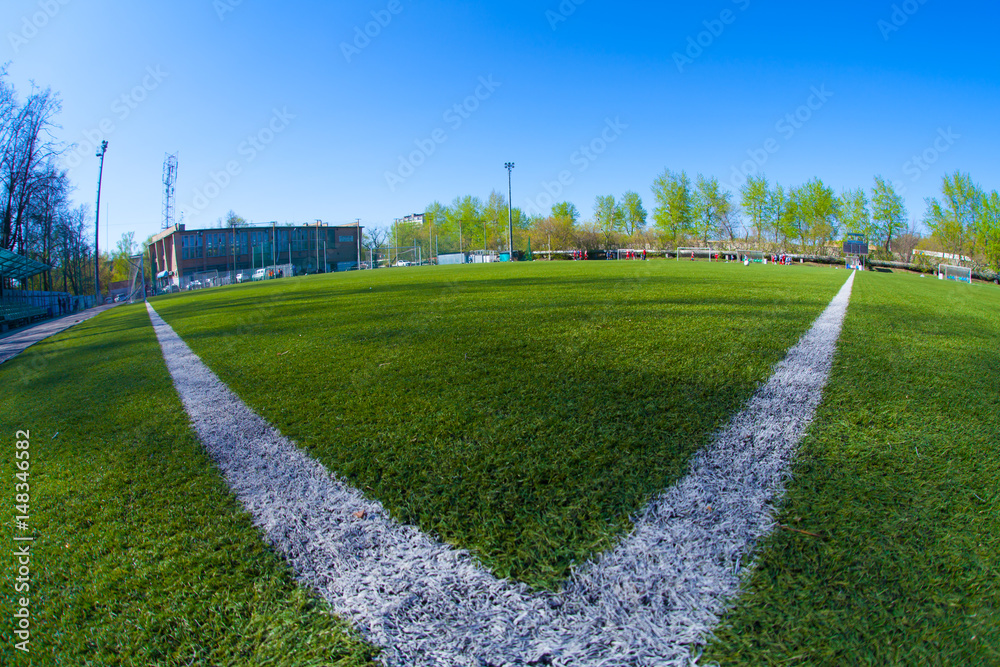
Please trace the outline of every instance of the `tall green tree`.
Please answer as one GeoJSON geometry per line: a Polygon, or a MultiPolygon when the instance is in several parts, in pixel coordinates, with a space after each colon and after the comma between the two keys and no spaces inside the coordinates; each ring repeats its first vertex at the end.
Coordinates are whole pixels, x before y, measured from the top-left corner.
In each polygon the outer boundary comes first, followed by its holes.
{"type": "Polygon", "coordinates": [[[707,178],[699,174],[696,180],[694,227],[696,233],[706,244],[710,236],[721,237],[729,236],[731,240],[736,237],[732,225],[733,204],[731,194],[721,188],[719,181],[716,177],[707,178]]]}
{"type": "Polygon", "coordinates": [[[740,190],[741,200],[741,206],[748,217],[759,246],[767,222],[769,199],[769,185],[765,175],[750,175],[740,190]]]}
{"type": "Polygon", "coordinates": [[[606,246],[610,246],[614,237],[624,228],[624,211],[618,204],[614,195],[608,195],[604,196],[598,195],[595,200],[594,220],[603,237],[606,246]]]}
{"type": "Polygon", "coordinates": [[[449,232],[448,208],[438,201],[434,201],[424,209],[424,226],[426,230],[426,235],[428,243],[428,257],[435,256],[439,248],[439,237],[443,235],[447,239],[449,232]]]}
{"type": "Polygon", "coordinates": [[[781,234],[781,223],[787,214],[788,208],[788,196],[784,188],[781,184],[775,183],[773,188],[769,189],[765,216],[763,226],[764,232],[770,234],[773,241],[776,245],[780,242],[781,234]]]}
{"type": "Polygon", "coordinates": [[[469,247],[468,239],[476,232],[477,228],[481,228],[483,216],[483,203],[479,197],[467,195],[455,198],[448,210],[448,221],[452,234],[449,240],[453,250],[462,252],[469,247]]]}
{"type": "Polygon", "coordinates": [[[508,214],[507,199],[505,195],[496,190],[492,190],[484,206],[483,212],[484,228],[484,237],[482,245],[486,249],[493,249],[498,251],[507,247],[507,222],[508,214]]]}
{"type": "Polygon", "coordinates": [[[976,239],[976,222],[982,214],[981,209],[984,200],[983,191],[972,180],[969,174],[958,171],[943,177],[942,186],[943,201],[939,202],[935,197],[927,200],[928,206],[924,221],[948,252],[961,256],[973,253],[976,239]]]}
{"type": "Polygon", "coordinates": [[[663,173],[656,178],[652,186],[652,190],[657,204],[653,212],[654,223],[663,239],[676,246],[679,240],[692,232],[694,225],[695,208],[690,179],[684,170],[678,173],[665,169],[663,173]]]}
{"type": "Polygon", "coordinates": [[[907,212],[902,196],[897,193],[893,185],[880,176],[876,175],[871,200],[873,229],[880,245],[884,247],[886,253],[890,252],[892,240],[907,229],[907,212]]]}
{"type": "Polygon", "coordinates": [[[553,205],[551,215],[552,217],[567,220],[569,221],[571,225],[575,225],[579,222],[580,216],[579,212],[576,206],[570,202],[559,202],[553,205]]]}
{"type": "Polygon", "coordinates": [[[800,207],[802,224],[805,228],[804,239],[817,248],[822,245],[838,237],[839,199],[831,187],[825,185],[821,179],[815,177],[800,188],[798,201],[800,207]]]}
{"type": "Polygon", "coordinates": [[[994,190],[988,194],[984,194],[976,229],[977,237],[977,244],[984,258],[984,263],[995,271],[1000,272],[1000,193],[994,190]]]}
{"type": "Polygon", "coordinates": [[[643,206],[642,200],[639,194],[633,191],[628,191],[622,196],[621,203],[621,207],[624,213],[624,225],[623,229],[624,233],[630,237],[641,231],[646,227],[648,214],[646,210],[643,206]]]}
{"type": "Polygon", "coordinates": [[[864,188],[845,190],[840,197],[841,221],[845,232],[864,234],[869,240],[875,240],[877,231],[873,224],[867,195],[864,188]]]}

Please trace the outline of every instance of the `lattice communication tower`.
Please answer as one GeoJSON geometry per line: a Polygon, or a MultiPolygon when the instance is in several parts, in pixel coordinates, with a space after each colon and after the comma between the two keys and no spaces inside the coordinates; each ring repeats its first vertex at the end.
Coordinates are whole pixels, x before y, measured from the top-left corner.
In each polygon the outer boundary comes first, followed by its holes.
{"type": "Polygon", "coordinates": [[[174,226],[175,208],[175,185],[177,177],[178,165],[178,161],[177,154],[170,155],[168,154],[165,158],[163,166],[163,182],[164,186],[163,209],[163,218],[162,229],[166,230],[174,226]]]}

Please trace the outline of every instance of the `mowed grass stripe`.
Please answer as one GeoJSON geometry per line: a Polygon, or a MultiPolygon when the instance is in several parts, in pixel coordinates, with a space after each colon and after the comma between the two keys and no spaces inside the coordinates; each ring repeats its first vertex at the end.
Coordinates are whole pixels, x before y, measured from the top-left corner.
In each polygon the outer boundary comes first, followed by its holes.
{"type": "Polygon", "coordinates": [[[813,428],[804,440],[781,520],[786,525],[822,535],[822,540],[789,531],[776,531],[769,540],[745,596],[719,631],[705,658],[723,664],[1000,665],[1000,393],[997,382],[1000,359],[1000,290],[988,285],[969,286],[903,275],[862,274],[858,277],[833,372],[813,428]]]}
{"type": "MultiPolygon", "coordinates": [[[[325,605],[295,583],[290,569],[264,544],[193,435],[164,364],[143,305],[115,309],[36,346],[0,366],[0,433],[4,433],[0,476],[4,497],[12,501],[15,430],[31,430],[31,525],[38,539],[32,544],[31,585],[32,640],[30,657],[13,649],[11,615],[6,613],[0,623],[5,640],[0,648],[0,665],[27,665],[368,665],[375,652],[325,609],[325,605]]],[[[6,595],[14,591],[14,560],[4,548],[2,586],[6,595]]],[[[3,531],[10,546],[13,530],[3,531]]]]}
{"type": "Polygon", "coordinates": [[[836,293],[846,275],[833,269],[652,262],[556,263],[392,270],[291,279],[156,299],[157,310],[214,372],[259,414],[328,467],[383,503],[398,520],[413,524],[477,555],[495,574],[554,589],[574,565],[610,547],[630,525],[628,516],[684,473],[688,459],[743,404],[836,293]]]}

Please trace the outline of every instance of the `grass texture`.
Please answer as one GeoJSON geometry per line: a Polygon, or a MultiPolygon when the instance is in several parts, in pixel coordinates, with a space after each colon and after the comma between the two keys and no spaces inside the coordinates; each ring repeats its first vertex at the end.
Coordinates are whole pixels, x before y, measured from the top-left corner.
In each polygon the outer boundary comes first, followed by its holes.
{"type": "Polygon", "coordinates": [[[812,430],[803,443],[780,522],[822,538],[780,529],[769,538],[744,595],[720,629],[703,663],[775,665],[1000,665],[1000,291],[989,285],[972,286],[902,275],[860,274],[856,283],[832,376],[812,430]]]}
{"type": "Polygon", "coordinates": [[[629,515],[683,474],[690,457],[748,398],[836,293],[847,274],[830,269],[652,261],[556,263],[417,268],[298,278],[156,299],[157,310],[208,365],[255,410],[329,467],[384,504],[394,516],[472,552],[497,575],[555,589],[575,564],[609,547],[629,526],[629,515]]]}
{"type": "Polygon", "coordinates": [[[0,659],[2,665],[152,665],[368,666],[374,652],[306,590],[298,587],[289,568],[263,542],[195,439],[167,372],[143,305],[119,307],[40,344],[0,367],[0,433],[3,437],[0,484],[5,502],[2,590],[5,598],[0,659]],[[14,595],[14,559],[10,554],[14,532],[15,431],[30,430],[30,524],[33,535],[31,592],[14,595]],[[30,655],[14,650],[11,597],[30,597],[32,632],[30,655]]]}

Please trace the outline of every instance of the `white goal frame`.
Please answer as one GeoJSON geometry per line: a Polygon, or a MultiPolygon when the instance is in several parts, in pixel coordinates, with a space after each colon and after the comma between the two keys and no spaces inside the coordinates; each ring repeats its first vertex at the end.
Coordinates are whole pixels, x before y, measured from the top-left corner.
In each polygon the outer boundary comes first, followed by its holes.
{"type": "Polygon", "coordinates": [[[144,265],[145,254],[128,257],[130,268],[130,286],[128,298],[128,303],[132,304],[139,300],[146,302],[146,289],[144,265]]]}
{"type": "Polygon", "coordinates": [[[971,284],[972,280],[972,268],[943,264],[939,265],[938,277],[941,279],[954,280],[971,284]]]}
{"type": "Polygon", "coordinates": [[[737,257],[737,261],[742,262],[744,257],[749,258],[750,263],[764,263],[765,259],[769,254],[764,251],[758,250],[746,250],[740,249],[735,251],[737,257]]]}
{"type": "MultiPolygon", "coordinates": [[[[690,254],[692,251],[699,252],[705,252],[708,256],[708,261],[714,261],[712,258],[714,253],[719,252],[721,255],[721,252],[709,247],[678,247],[676,251],[676,255],[679,262],[682,259],[690,259],[690,254]],[[687,252],[686,256],[682,257],[682,253],[687,252]]],[[[696,256],[696,260],[701,259],[696,256]]]]}

